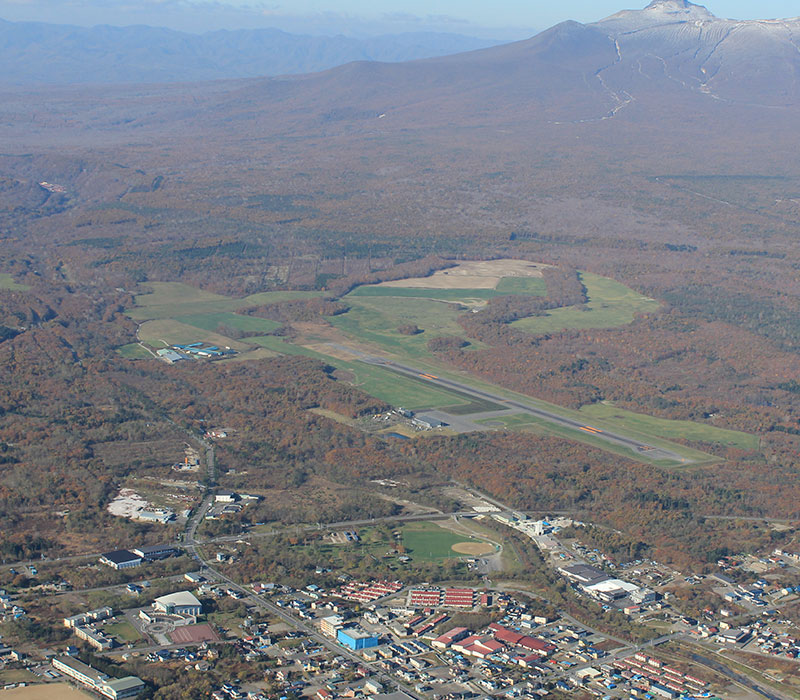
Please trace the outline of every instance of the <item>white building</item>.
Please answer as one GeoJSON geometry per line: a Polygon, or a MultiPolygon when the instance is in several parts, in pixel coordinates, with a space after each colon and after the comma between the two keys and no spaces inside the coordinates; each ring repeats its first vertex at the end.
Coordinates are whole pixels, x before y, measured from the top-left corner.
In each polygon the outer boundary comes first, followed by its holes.
{"type": "Polygon", "coordinates": [[[198,616],[202,614],[202,604],[190,591],[182,591],[156,598],[153,603],[153,606],[156,611],[163,612],[168,614],[198,616]]]}

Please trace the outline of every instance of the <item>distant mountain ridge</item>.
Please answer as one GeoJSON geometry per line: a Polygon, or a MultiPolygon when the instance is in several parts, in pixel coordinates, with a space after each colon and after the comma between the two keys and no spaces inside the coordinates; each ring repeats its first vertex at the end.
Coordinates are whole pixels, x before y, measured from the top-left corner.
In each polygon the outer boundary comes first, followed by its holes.
{"type": "Polygon", "coordinates": [[[399,62],[445,55],[494,46],[501,42],[453,34],[426,32],[389,35],[360,39],[341,36],[306,36],[290,34],[276,29],[223,30],[197,35],[167,29],[144,26],[115,27],[106,25],[89,28],[33,22],[10,22],[0,19],[0,63],[3,67],[0,84],[68,84],[188,82],[317,72],[357,60],[399,62]]]}

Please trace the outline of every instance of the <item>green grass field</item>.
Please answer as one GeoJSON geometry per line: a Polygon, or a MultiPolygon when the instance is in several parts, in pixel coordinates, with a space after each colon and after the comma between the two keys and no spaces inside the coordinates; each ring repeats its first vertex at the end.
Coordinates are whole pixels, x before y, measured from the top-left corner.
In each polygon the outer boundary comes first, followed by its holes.
{"type": "Polygon", "coordinates": [[[282,325],[278,322],[258,317],[242,315],[230,312],[219,312],[215,313],[198,314],[176,317],[176,321],[209,331],[215,331],[221,324],[241,331],[267,333],[282,325]]]}
{"type": "Polygon", "coordinates": [[[500,280],[495,289],[445,289],[418,287],[413,288],[372,285],[365,285],[357,288],[350,293],[347,298],[372,297],[415,298],[452,302],[461,302],[468,304],[478,301],[485,301],[499,296],[512,295],[523,295],[544,296],[546,292],[546,284],[542,278],[530,277],[508,277],[500,280]]]}
{"type": "Polygon", "coordinates": [[[429,340],[437,336],[448,335],[464,336],[464,332],[455,319],[464,313],[463,309],[453,307],[450,303],[424,298],[402,298],[382,296],[368,297],[355,297],[348,295],[344,299],[351,307],[348,312],[328,319],[336,328],[352,338],[377,345],[390,352],[409,358],[428,357],[432,355],[426,346],[429,340]],[[404,325],[416,325],[425,332],[410,336],[399,333],[397,329],[404,325]]]}
{"type": "Polygon", "coordinates": [[[171,319],[159,319],[143,322],[139,329],[139,337],[141,341],[154,348],[161,348],[176,344],[185,344],[197,342],[205,342],[222,347],[230,347],[240,352],[249,349],[248,345],[225,336],[171,319]]]}
{"type": "Polygon", "coordinates": [[[580,412],[592,418],[602,419],[605,424],[623,430],[634,430],[640,433],[653,435],[666,439],[677,438],[691,441],[716,444],[750,450],[758,450],[760,443],[758,436],[732,430],[722,429],[706,424],[683,420],[669,420],[631,412],[603,403],[582,407],[580,412]]]}
{"type": "Polygon", "coordinates": [[[145,285],[151,288],[152,292],[135,296],[136,306],[127,312],[132,319],[140,321],[206,315],[223,312],[231,312],[237,309],[295,299],[302,299],[320,296],[322,292],[287,291],[265,292],[238,299],[208,292],[186,284],[170,282],[150,282],[145,285]]]}
{"type": "MultiPolygon", "coordinates": [[[[720,461],[712,455],[661,439],[651,433],[635,432],[629,429],[618,431],[626,436],[669,450],[680,455],[687,461],[678,463],[672,460],[654,459],[621,445],[610,442],[592,434],[556,424],[529,414],[519,414],[476,421],[488,427],[504,427],[510,430],[519,430],[544,435],[551,435],[593,446],[620,456],[661,467],[673,468],[684,466],[689,467],[706,466],[720,461]]],[[[593,420],[592,424],[601,429],[614,429],[604,422],[593,420]]],[[[566,416],[567,410],[562,411],[566,416]]]]}
{"type": "Polygon", "coordinates": [[[124,357],[128,359],[152,359],[153,355],[144,348],[139,343],[131,343],[129,344],[118,348],[117,352],[124,357]]]}
{"type": "Polygon", "coordinates": [[[480,538],[460,535],[445,529],[432,522],[408,523],[401,528],[402,536],[402,542],[406,549],[406,553],[413,559],[436,560],[450,558],[458,558],[464,556],[453,551],[452,546],[459,543],[468,542],[484,542],[480,538]]]}
{"type": "Polygon", "coordinates": [[[9,273],[0,273],[0,290],[17,291],[26,291],[30,289],[30,286],[18,283],[14,281],[13,276],[9,273]]]}
{"type": "Polygon", "coordinates": [[[660,307],[659,303],[642,295],[614,280],[590,273],[582,272],[581,279],[587,291],[588,301],[585,308],[572,306],[553,310],[542,316],[521,319],[511,324],[517,328],[533,334],[551,333],[569,329],[593,329],[617,327],[631,323],[637,314],[657,311],[660,307]]]}
{"type": "Polygon", "coordinates": [[[129,622],[125,621],[107,625],[103,628],[105,632],[117,638],[123,643],[134,643],[141,639],[141,635],[129,622]]]}
{"type": "Polygon", "coordinates": [[[355,361],[351,362],[330,356],[299,346],[284,342],[280,337],[275,336],[247,337],[247,341],[281,354],[302,355],[313,357],[339,369],[351,372],[354,377],[353,384],[367,393],[394,406],[402,406],[410,410],[419,410],[451,406],[460,407],[466,404],[464,395],[454,393],[396,373],[380,367],[355,361]]]}
{"type": "Polygon", "coordinates": [[[545,280],[540,277],[505,277],[500,280],[496,288],[497,295],[521,295],[544,296],[548,293],[545,280]]]}

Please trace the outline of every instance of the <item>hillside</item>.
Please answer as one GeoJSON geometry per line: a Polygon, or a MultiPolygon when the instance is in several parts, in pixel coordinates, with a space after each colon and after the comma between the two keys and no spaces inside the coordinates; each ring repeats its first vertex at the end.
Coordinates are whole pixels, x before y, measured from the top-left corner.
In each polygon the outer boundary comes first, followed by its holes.
{"type": "MultiPolygon", "coordinates": [[[[614,528],[627,529],[635,512],[638,538],[662,536],[673,517],[685,544],[700,527],[698,512],[796,517],[800,445],[800,251],[800,138],[794,22],[735,22],[715,18],[698,6],[670,0],[586,26],[568,21],[523,42],[406,63],[356,62],[310,75],[179,84],[5,88],[0,96],[0,272],[8,284],[0,299],[3,361],[19,376],[1,397],[0,439],[9,449],[0,494],[19,513],[53,505],[43,487],[32,497],[20,493],[26,468],[42,468],[37,446],[45,444],[54,481],[90,465],[103,489],[93,496],[100,505],[121,481],[94,452],[93,442],[112,442],[167,419],[193,431],[212,420],[260,432],[220,457],[222,468],[267,469],[276,489],[313,456],[316,473],[334,480],[340,464],[364,464],[362,476],[391,477],[397,452],[305,410],[317,407],[354,419],[371,402],[352,367],[276,361],[275,354],[320,345],[319,333],[382,333],[456,371],[588,415],[605,414],[610,423],[669,428],[683,447],[712,454],[719,470],[672,477],[609,462],[610,485],[624,472],[636,494],[627,506],[604,485],[596,495],[614,528]],[[192,374],[142,356],[140,329],[124,312],[155,281],[200,294],[197,307],[219,294],[234,300],[287,289],[326,297],[320,302],[267,303],[255,318],[197,319],[203,308],[148,319],[203,324],[208,334],[266,332],[256,359],[192,374]],[[362,285],[427,275],[464,260],[516,259],[555,265],[584,290],[547,311],[539,303],[504,294],[479,313],[459,312],[435,299],[446,336],[429,348],[420,303],[368,301],[353,290],[362,285]],[[747,434],[743,442],[704,444],[710,428],[747,434]],[[116,407],[118,427],[106,434],[104,414],[84,404],[116,407]],[[271,393],[262,403],[249,399],[249,390],[267,381],[271,393]],[[381,304],[401,307],[409,318],[386,320],[381,304]],[[336,432],[340,453],[328,457],[329,432],[336,432]],[[398,328],[414,323],[424,332],[406,337],[398,328]],[[21,440],[32,425],[44,439],[21,440]],[[302,393],[290,384],[302,369],[302,393]],[[681,431],[688,422],[707,430],[681,431]],[[592,321],[617,316],[613,324],[592,321]]],[[[501,470],[482,472],[469,460],[479,451],[492,463],[498,445],[525,461],[542,436],[454,437],[445,445],[464,457],[452,470],[499,494],[513,478],[501,470]]],[[[545,453],[563,453],[575,474],[598,456],[573,442],[549,441],[545,453]]],[[[79,503],[82,486],[71,478],[63,504],[79,503]]],[[[144,340],[159,343],[165,324],[149,324],[144,340]]],[[[581,502],[584,481],[562,488],[574,502],[581,502]]]]}
{"type": "Polygon", "coordinates": [[[16,85],[41,84],[141,83],[186,82],[315,72],[358,60],[398,62],[472,50],[500,43],[456,34],[424,32],[380,36],[361,39],[342,36],[300,36],[274,29],[222,30],[199,35],[148,26],[113,27],[109,26],[82,27],[29,22],[9,22],[0,20],[0,62],[5,67],[1,82],[16,85]]]}

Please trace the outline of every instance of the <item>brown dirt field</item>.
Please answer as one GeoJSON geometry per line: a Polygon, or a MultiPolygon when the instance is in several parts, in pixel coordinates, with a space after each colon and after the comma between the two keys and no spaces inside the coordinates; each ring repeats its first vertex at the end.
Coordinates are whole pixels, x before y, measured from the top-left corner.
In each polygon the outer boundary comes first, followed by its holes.
{"type": "Polygon", "coordinates": [[[347,361],[359,360],[359,355],[349,353],[345,348],[332,347],[329,343],[333,343],[346,346],[350,344],[351,340],[332,325],[308,322],[293,322],[292,327],[299,333],[294,343],[319,353],[347,361]]]}
{"type": "Polygon", "coordinates": [[[1,700],[91,700],[93,696],[80,691],[65,683],[57,683],[53,684],[43,684],[2,691],[1,700]]]}
{"type": "Polygon", "coordinates": [[[385,282],[378,285],[385,287],[409,288],[450,289],[494,289],[503,277],[541,277],[541,270],[548,265],[519,260],[509,259],[501,259],[490,261],[476,261],[463,263],[455,267],[435,272],[432,276],[421,278],[411,278],[385,282]]]}
{"type": "Polygon", "coordinates": [[[741,663],[778,679],[785,683],[790,684],[796,687],[800,685],[800,664],[792,660],[777,658],[769,658],[739,650],[723,650],[723,655],[728,656],[741,663]]]}
{"type": "Polygon", "coordinates": [[[172,642],[179,644],[194,643],[198,643],[206,641],[219,641],[219,637],[212,627],[208,624],[198,624],[178,627],[169,635],[172,642]]]}
{"type": "Polygon", "coordinates": [[[462,543],[458,543],[452,546],[452,550],[458,553],[474,556],[482,556],[494,553],[495,549],[493,545],[482,542],[464,542],[462,543]]]}
{"type": "Polygon", "coordinates": [[[335,347],[327,343],[306,343],[301,346],[327,356],[347,361],[354,361],[360,359],[356,354],[347,352],[342,348],[335,347]]]}

